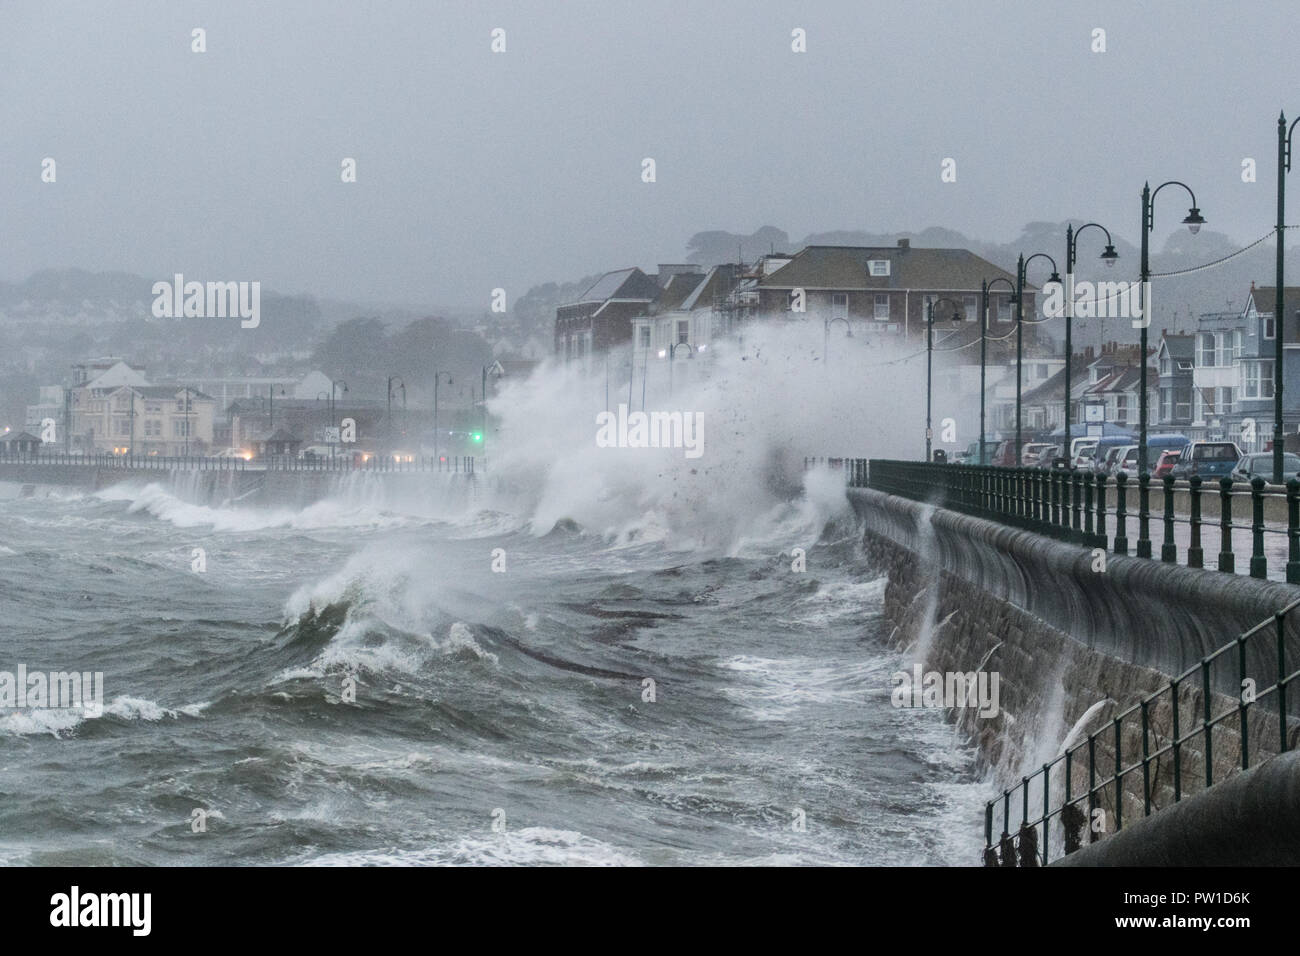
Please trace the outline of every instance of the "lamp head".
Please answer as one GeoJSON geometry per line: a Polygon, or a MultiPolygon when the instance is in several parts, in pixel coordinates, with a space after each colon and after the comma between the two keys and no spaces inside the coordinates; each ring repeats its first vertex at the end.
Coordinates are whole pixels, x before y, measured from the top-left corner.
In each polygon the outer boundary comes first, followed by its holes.
{"type": "Polygon", "coordinates": [[[1189,211],[1188,216],[1182,221],[1187,225],[1189,230],[1192,235],[1196,235],[1199,231],[1205,220],[1202,216],[1198,207],[1192,207],[1189,211]]]}
{"type": "Polygon", "coordinates": [[[1114,266],[1119,257],[1113,245],[1108,244],[1100,257],[1108,268],[1114,266]]]}

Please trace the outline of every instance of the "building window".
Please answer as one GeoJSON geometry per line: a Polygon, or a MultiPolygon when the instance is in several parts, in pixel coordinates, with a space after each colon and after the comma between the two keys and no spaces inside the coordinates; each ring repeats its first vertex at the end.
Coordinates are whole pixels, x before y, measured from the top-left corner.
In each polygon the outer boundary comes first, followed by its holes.
{"type": "Polygon", "coordinates": [[[1183,421],[1190,421],[1192,414],[1192,388],[1179,388],[1175,390],[1175,414],[1178,420],[1183,421]]]}
{"type": "Polygon", "coordinates": [[[869,260],[869,274],[873,277],[888,277],[890,274],[890,260],[869,260]]]}
{"type": "Polygon", "coordinates": [[[1275,321],[1273,315],[1270,314],[1263,317],[1262,325],[1263,327],[1263,337],[1266,339],[1274,339],[1275,335],[1275,321]]]}
{"type": "Polygon", "coordinates": [[[998,301],[997,309],[998,321],[1005,323],[1009,323],[1013,320],[1012,309],[1012,302],[1010,298],[1006,298],[998,301]]]}
{"type": "Polygon", "coordinates": [[[1201,333],[1199,337],[1199,363],[1201,368],[1209,368],[1216,367],[1216,355],[1215,342],[1216,336],[1212,333],[1201,333]]]}
{"type": "Polygon", "coordinates": [[[976,321],[978,316],[978,298],[974,296],[965,296],[964,301],[965,321],[976,321]]]}
{"type": "Polygon", "coordinates": [[[831,297],[832,309],[832,318],[847,318],[848,312],[848,297],[847,293],[833,293],[831,297]]]}
{"type": "Polygon", "coordinates": [[[1161,422],[1168,422],[1173,420],[1173,388],[1162,388],[1160,391],[1161,400],[1160,411],[1160,418],[1161,422]]]}
{"type": "Polygon", "coordinates": [[[877,320],[888,320],[890,317],[890,303],[888,295],[877,294],[874,298],[874,318],[877,320]]]}
{"type": "Polygon", "coordinates": [[[178,438],[190,437],[190,421],[186,419],[173,420],[173,437],[178,438]]]}
{"type": "Polygon", "coordinates": [[[1121,393],[1116,396],[1116,409],[1115,420],[1120,423],[1128,423],[1128,395],[1121,393]]]}
{"type": "Polygon", "coordinates": [[[1159,373],[1162,376],[1169,376],[1171,373],[1171,363],[1167,353],[1160,358],[1159,373]]]}
{"type": "Polygon", "coordinates": [[[651,328],[647,325],[643,325],[639,327],[639,343],[641,348],[648,349],[651,344],[651,328]]]}
{"type": "Polygon", "coordinates": [[[1243,384],[1242,399],[1257,399],[1272,398],[1274,394],[1274,362],[1270,360],[1244,362],[1242,366],[1243,376],[1243,384]]]}
{"type": "Polygon", "coordinates": [[[689,320],[678,320],[676,323],[677,344],[684,344],[689,342],[689,320]]]}

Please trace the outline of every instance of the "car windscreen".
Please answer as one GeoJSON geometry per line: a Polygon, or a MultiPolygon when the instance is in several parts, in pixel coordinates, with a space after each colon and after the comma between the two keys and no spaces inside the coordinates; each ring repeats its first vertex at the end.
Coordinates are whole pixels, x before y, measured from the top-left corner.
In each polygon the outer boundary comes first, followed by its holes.
{"type": "Polygon", "coordinates": [[[1230,444],[1207,444],[1196,446],[1193,453],[1193,459],[1199,461],[1235,461],[1239,457],[1236,448],[1230,444]]]}

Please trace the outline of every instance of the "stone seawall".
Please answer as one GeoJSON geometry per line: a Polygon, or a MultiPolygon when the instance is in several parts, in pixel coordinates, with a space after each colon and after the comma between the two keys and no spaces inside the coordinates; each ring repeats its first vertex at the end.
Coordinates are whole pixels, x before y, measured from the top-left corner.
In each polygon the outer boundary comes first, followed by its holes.
{"type": "MultiPolygon", "coordinates": [[[[864,527],[864,547],[870,560],[888,575],[884,609],[893,643],[935,672],[971,672],[987,658],[984,670],[1000,674],[1000,714],[981,719],[974,708],[952,710],[950,717],[973,738],[1000,787],[1010,787],[1057,757],[1067,736],[1076,742],[1112,723],[1115,716],[1161,688],[1166,692],[1149,707],[1147,749],[1153,753],[1170,742],[1175,712],[1169,680],[1300,596],[1296,587],[1110,555],[1104,572],[1095,571],[1092,550],[867,489],[851,489],[849,498],[864,527]]],[[[1249,712],[1247,738],[1252,766],[1280,749],[1279,723],[1271,696],[1249,712]]],[[[1212,779],[1221,781],[1241,766],[1241,732],[1234,712],[1213,731],[1212,779]]],[[[1213,714],[1234,711],[1238,703],[1237,656],[1234,652],[1213,669],[1211,704],[1213,714]]],[[[1205,787],[1205,752],[1203,734],[1180,746],[1181,792],[1185,797],[1205,787]]],[[[1276,645],[1271,637],[1248,646],[1247,672],[1261,690],[1276,682],[1276,645]]],[[[1199,678],[1180,685],[1177,706],[1181,734],[1196,726],[1205,706],[1199,678]]],[[[1153,810],[1173,803],[1172,755],[1166,752],[1154,765],[1150,785],[1153,810]]],[[[1122,767],[1136,765],[1143,753],[1141,722],[1135,715],[1122,721],[1119,747],[1122,767]]],[[[1144,813],[1141,770],[1123,776],[1122,818],[1131,823],[1144,813]]],[[[1099,784],[1114,776],[1116,749],[1112,732],[1098,740],[1093,771],[1099,784]]],[[[1290,670],[1300,667],[1300,621],[1289,620],[1285,637],[1290,670]]],[[[1083,793],[1090,775],[1086,753],[1072,759],[1071,796],[1083,793]]],[[[1053,807],[1064,794],[1064,768],[1058,764],[1051,777],[1053,807]]],[[[1097,803],[1111,815],[1117,810],[1113,781],[1097,803]]],[[[1030,816],[1043,812],[1042,786],[1030,794],[1030,816]]],[[[1300,721],[1290,719],[1287,733],[1293,747],[1300,736],[1300,721]]],[[[1289,697],[1291,713],[1300,713],[1299,687],[1289,697]]],[[[1022,797],[1018,792],[1010,811],[1018,824],[1022,797]]],[[[994,821],[995,834],[1003,829],[1000,814],[994,821]]]]}

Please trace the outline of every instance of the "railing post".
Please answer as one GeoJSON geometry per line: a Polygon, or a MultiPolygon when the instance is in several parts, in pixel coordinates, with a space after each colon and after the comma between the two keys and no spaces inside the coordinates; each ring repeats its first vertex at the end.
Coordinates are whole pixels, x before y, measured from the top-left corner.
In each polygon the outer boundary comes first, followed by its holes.
{"type": "Polygon", "coordinates": [[[1211,724],[1212,717],[1211,688],[1209,665],[1209,659],[1202,659],[1201,665],[1202,669],[1203,723],[1205,738],[1204,744],[1206,788],[1213,786],[1213,749],[1212,736],[1213,728],[1211,724]]]}
{"type": "Polygon", "coordinates": [[[1277,691],[1280,739],[1279,752],[1284,754],[1288,749],[1287,729],[1286,680],[1285,615],[1281,611],[1275,615],[1276,623],[1276,639],[1278,666],[1277,691]]]}
{"type": "Polygon", "coordinates": [[[1089,842],[1095,842],[1098,838],[1096,831],[1091,826],[1097,806],[1096,783],[1095,734],[1089,734],[1088,739],[1089,779],[1088,795],[1089,799],[1089,817],[1088,822],[1089,842]]]}
{"type": "Polygon", "coordinates": [[[1084,501],[1083,508],[1083,516],[1084,520],[1082,541],[1086,544],[1094,544],[1094,517],[1093,510],[1094,488],[1094,481],[1092,473],[1088,471],[1082,477],[1084,501]]]}
{"type": "MultiPolygon", "coordinates": [[[[1243,771],[1249,769],[1248,712],[1249,703],[1245,700],[1245,695],[1239,691],[1238,695],[1239,705],[1239,718],[1242,756],[1241,767],[1243,771]]],[[[1246,637],[1243,635],[1238,638],[1239,688],[1244,688],[1246,684],[1247,667],[1246,654],[1246,637]]]]}
{"type": "Polygon", "coordinates": [[[1250,577],[1267,579],[1267,561],[1264,550],[1264,507],[1263,490],[1266,483],[1262,477],[1256,476],[1250,481],[1253,511],[1252,530],[1252,556],[1250,560],[1250,577]]]}
{"type": "Polygon", "coordinates": [[[1121,472],[1116,475],[1117,497],[1117,502],[1115,518],[1116,526],[1116,535],[1114,541],[1114,554],[1125,555],[1128,551],[1128,545],[1126,521],[1126,492],[1127,476],[1121,472]]]}
{"type": "Polygon", "coordinates": [[[1048,849],[1050,802],[1050,775],[1049,764],[1045,763],[1042,768],[1044,789],[1043,800],[1043,827],[1042,850],[1042,864],[1045,868],[1048,864],[1048,849]]]}
{"type": "Polygon", "coordinates": [[[1143,699],[1141,703],[1142,747],[1142,753],[1144,804],[1144,816],[1149,816],[1151,811],[1150,800],[1149,746],[1149,714],[1148,699],[1143,699]]]}
{"type": "Polygon", "coordinates": [[[1202,477],[1193,474],[1189,479],[1190,515],[1190,540],[1187,556],[1187,566],[1191,568],[1203,568],[1203,550],[1201,536],[1202,527],[1201,514],[1201,495],[1202,477]]]}
{"type": "Polygon", "coordinates": [[[1137,557],[1148,558],[1152,557],[1152,546],[1149,534],[1149,488],[1150,476],[1144,469],[1138,476],[1139,494],[1139,509],[1138,518],[1139,534],[1136,553],[1137,557]]]}
{"type": "Polygon", "coordinates": [[[1163,477],[1164,497],[1164,536],[1162,546],[1161,561],[1169,563],[1177,563],[1177,552],[1174,535],[1174,479],[1170,474],[1163,477]]]}
{"type": "Polygon", "coordinates": [[[1108,546],[1106,520],[1106,475],[1098,474],[1095,479],[1096,487],[1096,514],[1097,518],[1096,529],[1096,535],[1093,544],[1104,549],[1108,546]]]}
{"type": "Polygon", "coordinates": [[[1287,491],[1286,495],[1288,520],[1288,559],[1286,567],[1286,581],[1292,584],[1300,584],[1300,480],[1294,477],[1287,481],[1287,491]]]}
{"type": "Polygon", "coordinates": [[[1081,519],[1083,483],[1082,477],[1076,469],[1068,473],[1069,484],[1071,489],[1071,519],[1070,523],[1071,539],[1081,543],[1084,539],[1081,519]]]}
{"type": "Polygon", "coordinates": [[[1171,682],[1172,732],[1172,747],[1175,803],[1181,800],[1181,750],[1178,689],[1180,681],[1175,677],[1171,682]]]}
{"type": "Polygon", "coordinates": [[[1060,499],[1059,478],[1057,470],[1053,469],[1045,474],[1047,482],[1048,500],[1050,511],[1050,522],[1054,532],[1060,527],[1061,504],[1060,499]]]}
{"type": "MultiPolygon", "coordinates": [[[[1121,724],[1119,716],[1114,719],[1115,759],[1115,772],[1114,776],[1115,788],[1115,805],[1116,831],[1122,828],[1122,747],[1121,724]]],[[[1118,478],[1122,479],[1122,474],[1118,478]]]]}
{"type": "Polygon", "coordinates": [[[1232,549],[1232,515],[1231,492],[1234,480],[1226,476],[1220,479],[1220,493],[1221,515],[1220,520],[1221,542],[1221,548],[1218,560],[1218,571],[1231,573],[1235,571],[1235,561],[1232,549]]]}

